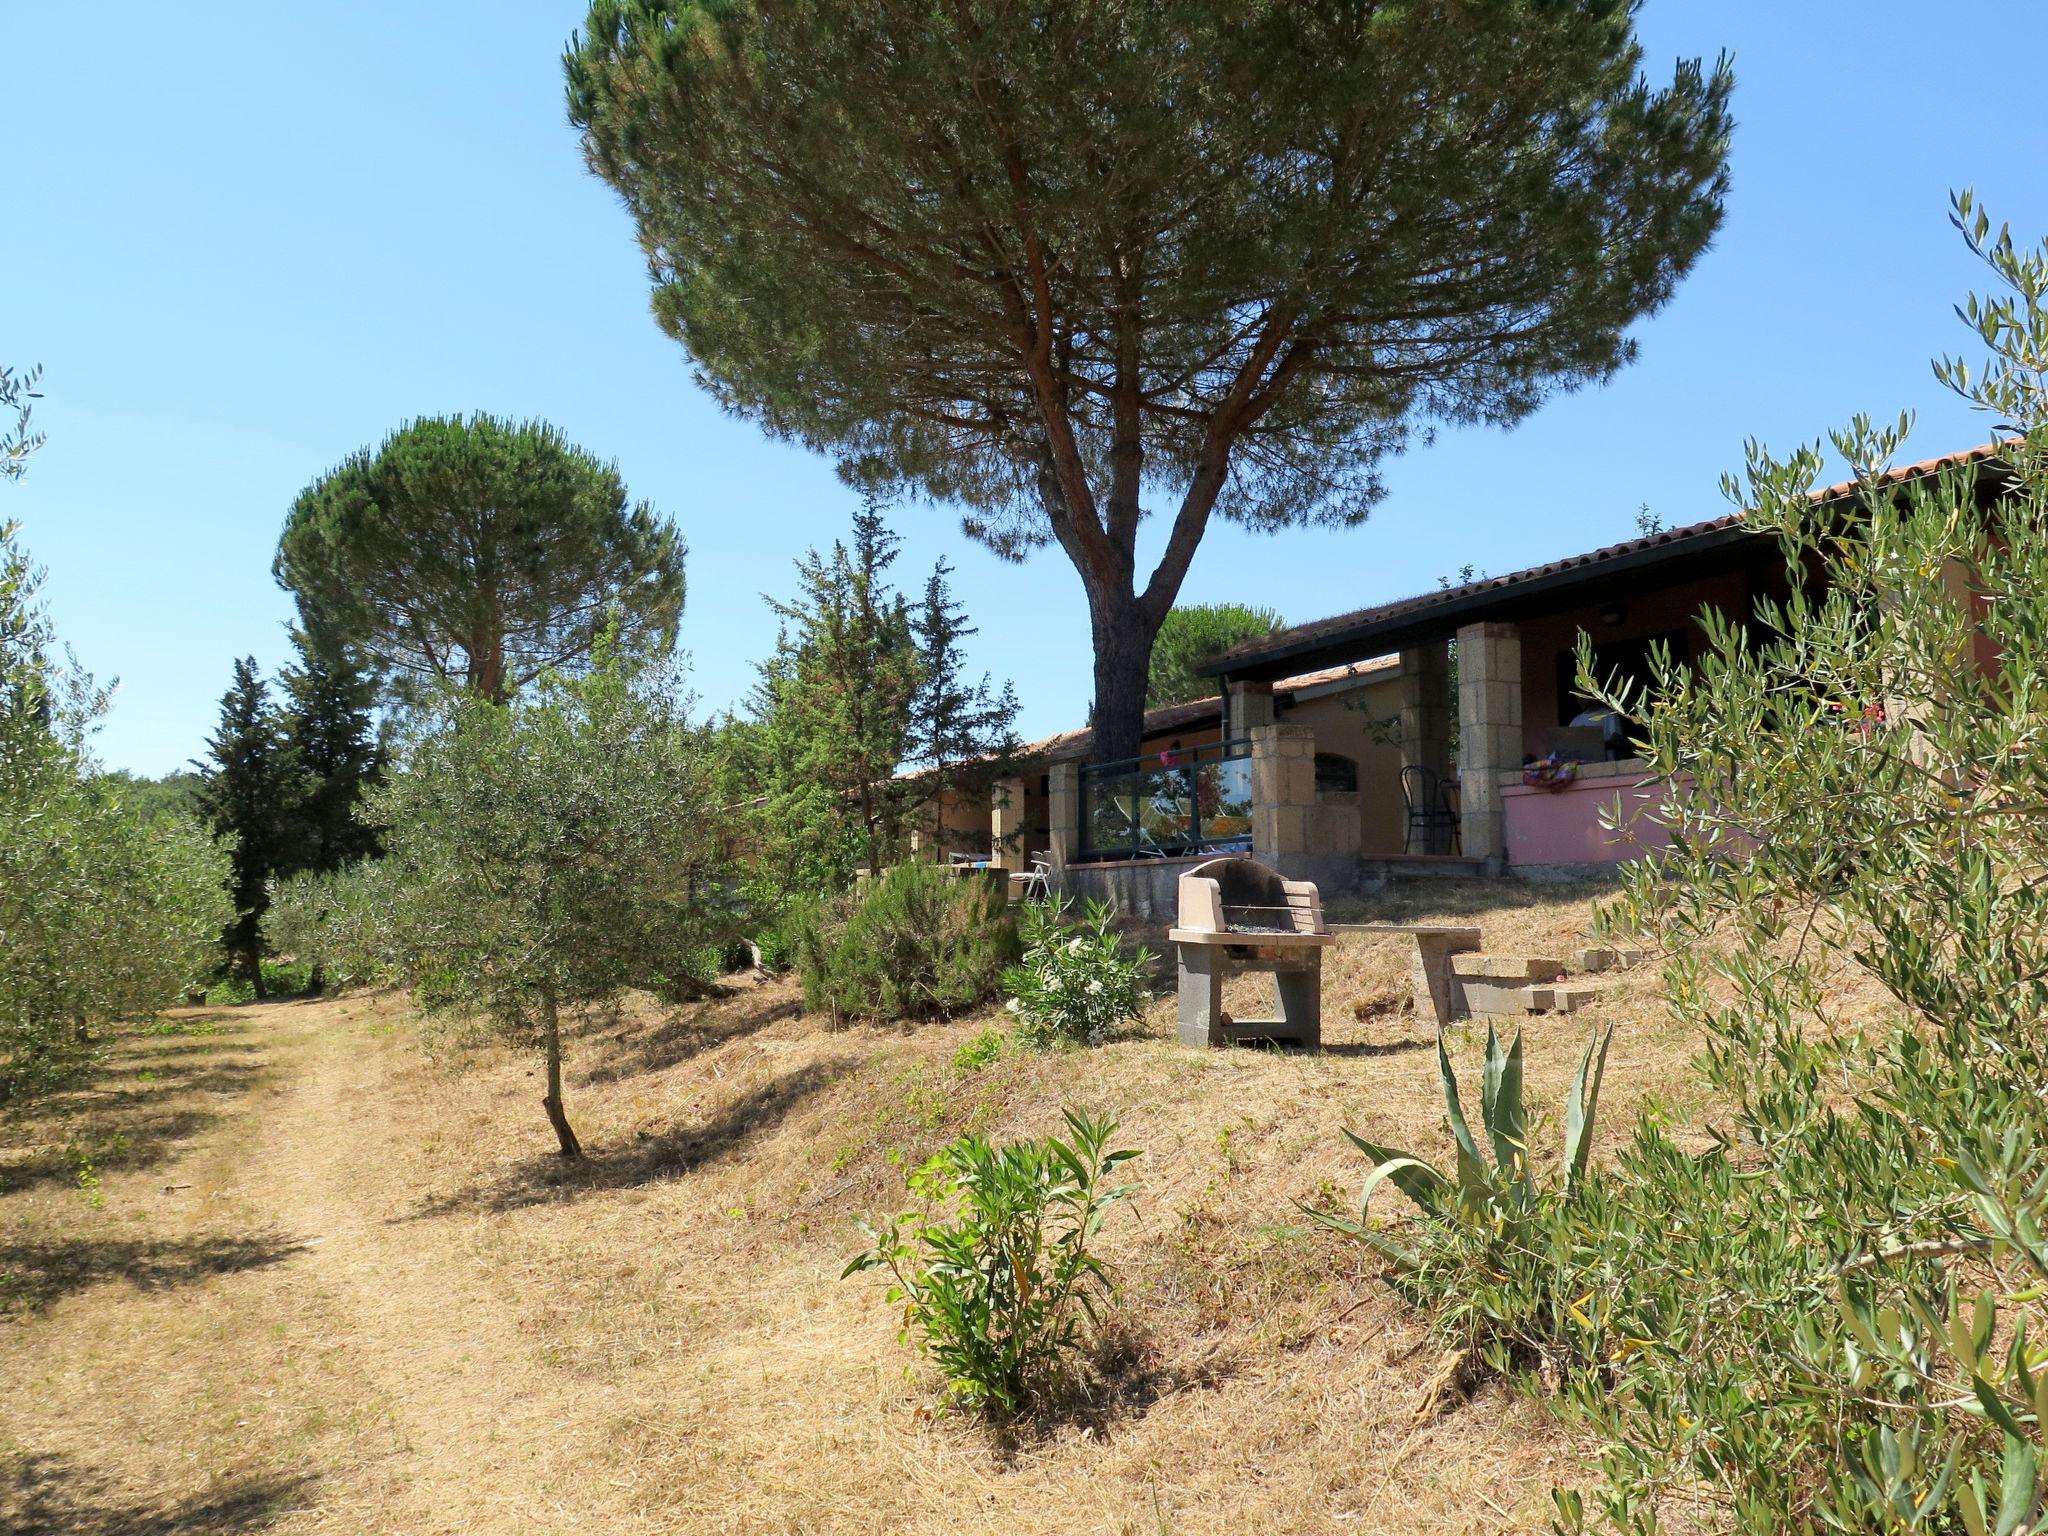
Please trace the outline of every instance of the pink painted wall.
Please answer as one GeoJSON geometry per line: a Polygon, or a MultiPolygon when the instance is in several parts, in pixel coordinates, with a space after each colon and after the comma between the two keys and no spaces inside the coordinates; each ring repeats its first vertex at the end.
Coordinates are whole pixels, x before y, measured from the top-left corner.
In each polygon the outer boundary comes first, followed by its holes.
{"type": "Polygon", "coordinates": [[[1640,813],[1665,797],[1662,784],[1644,784],[1631,775],[1583,779],[1556,790],[1516,784],[1502,789],[1506,850],[1509,865],[1613,865],[1669,845],[1662,828],[1643,819],[1640,813]],[[1600,810],[1612,806],[1620,797],[1626,825],[1633,821],[1631,833],[1612,832],[1602,825],[1600,810]]]}

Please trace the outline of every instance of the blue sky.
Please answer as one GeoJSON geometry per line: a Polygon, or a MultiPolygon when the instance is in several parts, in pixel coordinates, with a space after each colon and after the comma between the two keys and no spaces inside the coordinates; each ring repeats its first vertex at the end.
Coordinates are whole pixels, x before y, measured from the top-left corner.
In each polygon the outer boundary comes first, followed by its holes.
{"type": "MultiPolygon", "coordinates": [[[[0,9],[0,99],[8,103],[10,162],[0,203],[0,359],[45,365],[47,447],[0,503],[43,565],[57,627],[89,670],[122,683],[99,749],[109,765],[161,774],[201,751],[235,655],[284,662],[289,601],[268,575],[281,517],[307,481],[412,415],[478,410],[551,419],[676,520],[691,546],[684,642],[706,705],[737,701],[775,633],[760,593],[788,591],[791,557],[842,532],[852,503],[825,463],[724,415],[692,384],[684,353],[649,320],[644,272],[623,210],[583,169],[562,109],[558,52],[583,13],[573,0],[358,0],[346,6],[102,3],[88,9],[18,0],[0,9]]],[[[1985,278],[1945,221],[1949,189],[1969,184],[2026,240],[2048,234],[2048,119],[2009,63],[2048,52],[2048,5],[1904,0],[1648,0],[1640,24],[1651,64],[1730,49],[1738,71],[1732,201],[1722,235],[1665,312],[1640,326],[1641,360],[1607,387],[1556,400],[1516,431],[1448,431],[1387,468],[1388,498],[1364,527],[1344,533],[1211,531],[1182,599],[1261,602],[1301,621],[1425,589],[1468,562],[1494,574],[1632,535],[1639,504],[1671,524],[1719,514],[1718,480],[1751,436],[1788,448],[1859,412],[1917,407],[1922,455],[1980,441],[1987,428],[1933,384],[1928,358],[1968,346],[1950,306],[1985,278]]],[[[1027,737],[1080,722],[1089,696],[1088,628],[1078,579],[1055,551],[1010,568],[966,541],[945,509],[904,508],[906,587],[943,553],[980,628],[971,660],[1017,685],[1027,737]]]]}

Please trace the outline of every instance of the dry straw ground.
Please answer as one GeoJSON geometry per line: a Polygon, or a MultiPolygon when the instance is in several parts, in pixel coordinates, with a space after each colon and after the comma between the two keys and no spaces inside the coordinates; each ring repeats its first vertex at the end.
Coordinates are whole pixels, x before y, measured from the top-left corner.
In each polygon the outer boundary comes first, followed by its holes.
{"type": "MultiPolygon", "coordinates": [[[[574,1171],[552,1156],[529,1060],[425,1037],[399,995],[180,1013],[156,1032],[130,1032],[97,1085],[0,1125],[0,1533],[343,1532],[1481,1532],[1546,1529],[1551,1484],[1585,1477],[1585,1446],[1546,1407],[1488,1387],[1467,1402],[1432,1401],[1438,1354],[1363,1256],[1302,1221],[1294,1202],[1352,1192],[1364,1168],[1337,1129],[1440,1151],[1442,1113],[1428,1037],[1404,1010],[1403,956],[1387,942],[1348,938],[1332,953],[1324,1054],[1181,1050],[1163,999],[1140,1034],[1095,1051],[955,1064],[993,1016],[915,1030],[831,1029],[804,1015],[788,982],[742,981],[731,998],[669,1011],[641,1001],[577,1042],[569,1105],[593,1157],[574,1171]],[[1052,1129],[1065,1102],[1117,1112],[1145,1191],[1111,1223],[1105,1246],[1127,1277],[1114,1378],[1098,1409],[1005,1446],[971,1423],[927,1413],[932,1394],[870,1276],[839,1282],[855,1216],[900,1202],[904,1169],[970,1127],[1006,1137],[1052,1129]]],[[[1686,1056],[1645,969],[1611,980],[1591,1015],[1530,1021],[1527,1040],[1535,1099],[1554,1107],[1593,1021],[1617,1022],[1606,1130],[1620,1135],[1632,1095],[1683,1088],[1686,1056]]],[[[1375,917],[1479,916],[1490,950],[1554,954],[1583,939],[1591,911],[1586,891],[1443,886],[1372,904],[1375,917]]]]}

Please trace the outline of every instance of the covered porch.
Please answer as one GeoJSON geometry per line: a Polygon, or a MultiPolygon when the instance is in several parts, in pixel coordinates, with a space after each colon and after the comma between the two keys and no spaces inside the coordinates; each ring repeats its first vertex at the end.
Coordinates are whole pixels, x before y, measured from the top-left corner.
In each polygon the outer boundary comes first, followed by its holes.
{"type": "Polygon", "coordinates": [[[1697,662],[1707,643],[1695,616],[1708,607],[1746,620],[1760,596],[1784,596],[1786,583],[1776,546],[1730,517],[1662,533],[1540,567],[1305,625],[1224,653],[1205,668],[1223,684],[1233,720],[1259,717],[1273,677],[1310,666],[1393,652],[1400,660],[1399,776],[1410,830],[1400,853],[1379,862],[1384,874],[1511,873],[1529,877],[1594,873],[1662,845],[1660,831],[1641,816],[1664,792],[1628,752],[1626,723],[1603,720],[1576,688],[1578,638],[1588,636],[1601,674],[1646,679],[1653,647],[1662,644],[1682,661],[1697,662]],[[1619,802],[1620,827],[1606,825],[1619,802]]]}

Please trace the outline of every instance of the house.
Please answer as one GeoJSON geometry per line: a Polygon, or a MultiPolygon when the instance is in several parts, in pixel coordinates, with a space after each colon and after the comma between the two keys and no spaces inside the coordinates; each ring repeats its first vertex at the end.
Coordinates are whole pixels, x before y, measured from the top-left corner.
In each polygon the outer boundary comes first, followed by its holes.
{"type": "MultiPolygon", "coordinates": [[[[1218,680],[1218,697],[1147,713],[1143,754],[1127,763],[1089,764],[1090,732],[1076,731],[1030,744],[1006,780],[964,793],[949,813],[956,832],[1012,869],[1047,849],[1069,890],[1112,898],[1137,915],[1169,914],[1178,872],[1213,851],[1247,849],[1282,872],[1345,892],[1388,876],[1442,874],[1576,875],[1608,869],[1660,844],[1655,825],[1604,826],[1603,807],[1644,808],[1664,792],[1627,753],[1626,734],[1576,691],[1578,637],[1589,636],[1600,673],[1645,679],[1654,644],[1694,663],[1707,651],[1702,609],[1749,621],[1760,599],[1787,597],[1790,579],[1777,540],[1732,514],[1489,578],[1281,630],[1225,651],[1199,669],[1218,680]],[[1539,766],[1554,756],[1571,764],[1568,777],[1539,766]]],[[[1891,485],[1976,463],[1980,501],[1991,506],[2005,481],[1994,443],[1891,471],[1891,485]]],[[[1815,493],[1818,505],[1856,495],[1853,481],[1815,493]]],[[[1817,586],[1826,572],[1814,568],[1800,578],[1817,586]]]]}

